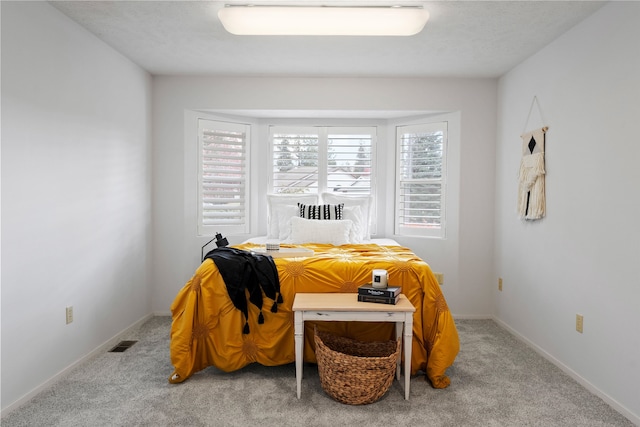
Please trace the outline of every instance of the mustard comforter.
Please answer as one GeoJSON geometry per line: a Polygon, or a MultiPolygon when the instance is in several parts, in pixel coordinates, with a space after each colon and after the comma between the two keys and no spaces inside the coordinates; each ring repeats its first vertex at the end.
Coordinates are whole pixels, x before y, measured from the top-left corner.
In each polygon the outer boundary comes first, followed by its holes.
{"type": "MultiPolygon", "coordinates": [[[[445,371],[452,365],[459,350],[459,340],[455,324],[439,286],[429,266],[407,248],[399,246],[381,246],[373,244],[335,246],[319,244],[302,245],[316,252],[310,257],[274,259],[278,272],[283,301],[275,314],[270,311],[273,301],[263,295],[263,309],[264,323],[258,324],[259,309],[254,305],[248,303],[250,332],[243,335],[244,315],[232,303],[223,280],[214,262],[208,258],[199,266],[194,275],[179,292],[171,306],[172,318],[170,351],[172,364],[175,370],[169,378],[170,383],[180,383],[196,372],[211,365],[228,373],[255,362],[269,367],[295,362],[293,302],[296,293],[331,292],[356,293],[358,286],[370,282],[372,269],[384,269],[388,271],[390,286],[401,286],[403,292],[416,308],[413,325],[412,376],[423,370],[434,388],[445,388],[451,383],[445,371]]],[[[394,336],[393,324],[356,322],[305,322],[305,361],[315,363],[313,329],[315,323],[322,329],[363,341],[386,340],[394,336]]],[[[251,250],[260,246],[248,243],[233,246],[238,249],[251,250]]]]}

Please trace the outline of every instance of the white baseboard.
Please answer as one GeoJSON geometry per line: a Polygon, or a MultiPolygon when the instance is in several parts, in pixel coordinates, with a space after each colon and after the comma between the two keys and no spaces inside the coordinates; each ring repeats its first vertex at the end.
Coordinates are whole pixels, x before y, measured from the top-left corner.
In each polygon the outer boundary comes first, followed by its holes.
{"type": "Polygon", "coordinates": [[[568,366],[522,335],[495,316],[491,318],[501,327],[506,330],[515,337],[536,351],[536,352],[559,368],[577,382],[594,394],[603,400],[618,412],[636,425],[640,426],[640,416],[631,412],[629,409],[602,391],[568,366]]]}
{"type": "Polygon", "coordinates": [[[112,347],[120,341],[120,337],[139,327],[150,318],[154,317],[154,313],[149,313],[131,325],[109,339],[92,351],[74,362],[52,377],[0,411],[0,419],[15,410],[21,407],[27,403],[38,394],[47,389],[71,373],[73,369],[97,355],[112,347]]]}

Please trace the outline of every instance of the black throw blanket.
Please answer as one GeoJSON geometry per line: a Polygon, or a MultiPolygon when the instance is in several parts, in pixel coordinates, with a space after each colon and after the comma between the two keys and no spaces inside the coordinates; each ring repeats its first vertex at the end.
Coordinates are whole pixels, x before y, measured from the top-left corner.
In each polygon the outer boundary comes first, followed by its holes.
{"type": "Polygon", "coordinates": [[[280,287],[277,269],[271,256],[254,253],[230,247],[219,247],[207,253],[204,259],[210,258],[216,265],[225,283],[229,297],[237,309],[241,310],[245,317],[244,334],[249,334],[248,317],[248,309],[246,295],[246,289],[249,293],[249,301],[260,309],[258,324],[264,323],[264,317],[262,313],[262,292],[274,301],[270,312],[277,313],[277,304],[283,302],[280,292],[280,287]]]}

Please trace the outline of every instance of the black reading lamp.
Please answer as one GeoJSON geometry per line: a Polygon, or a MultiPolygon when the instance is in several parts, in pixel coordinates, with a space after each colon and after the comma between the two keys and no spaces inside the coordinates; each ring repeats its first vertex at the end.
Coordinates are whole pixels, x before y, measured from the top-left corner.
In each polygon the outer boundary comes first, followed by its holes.
{"type": "Polygon", "coordinates": [[[204,250],[209,244],[215,240],[216,242],[217,247],[221,247],[228,246],[229,244],[227,238],[222,236],[221,233],[216,233],[215,237],[202,246],[201,251],[201,262],[204,261],[204,250]]]}

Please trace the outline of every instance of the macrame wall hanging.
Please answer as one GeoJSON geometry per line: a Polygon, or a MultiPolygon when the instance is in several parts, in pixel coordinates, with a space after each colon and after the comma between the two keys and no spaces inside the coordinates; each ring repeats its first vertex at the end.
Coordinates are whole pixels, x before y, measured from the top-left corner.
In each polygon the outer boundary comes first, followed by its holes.
{"type": "MultiPolygon", "coordinates": [[[[518,193],[517,210],[519,218],[527,220],[535,220],[543,218],[546,210],[545,187],[545,134],[549,127],[543,127],[535,130],[523,132],[522,136],[522,156],[521,160],[518,180],[519,184],[518,189],[518,193]]],[[[528,123],[534,104],[538,106],[541,118],[544,122],[540,108],[537,102],[537,97],[534,96],[525,127],[526,130],[528,123]]]]}

